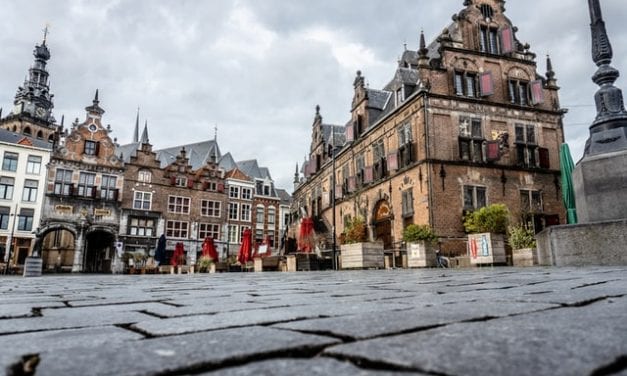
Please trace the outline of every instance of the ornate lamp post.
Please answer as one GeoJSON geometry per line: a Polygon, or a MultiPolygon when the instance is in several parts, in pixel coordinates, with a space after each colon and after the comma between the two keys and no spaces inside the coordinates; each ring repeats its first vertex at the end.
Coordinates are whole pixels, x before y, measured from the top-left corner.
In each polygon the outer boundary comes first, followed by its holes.
{"type": "Polygon", "coordinates": [[[14,218],[14,220],[11,229],[7,253],[8,253],[7,264],[6,262],[4,273],[5,275],[9,273],[10,266],[11,262],[14,239],[15,228],[19,218],[18,211],[18,206],[16,203],[15,208],[15,213],[10,215],[14,218]]]}

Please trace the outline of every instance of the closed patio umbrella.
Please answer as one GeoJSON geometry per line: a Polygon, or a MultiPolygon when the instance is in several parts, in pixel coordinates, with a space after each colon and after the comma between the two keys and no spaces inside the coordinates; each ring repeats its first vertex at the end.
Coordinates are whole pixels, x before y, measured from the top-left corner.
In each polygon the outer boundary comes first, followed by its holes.
{"type": "Polygon", "coordinates": [[[567,224],[577,224],[577,218],[574,188],[572,178],[572,173],[574,169],[574,165],[568,144],[565,143],[561,145],[560,152],[560,163],[562,186],[563,201],[567,212],[567,224]]]}
{"type": "Polygon", "coordinates": [[[166,239],[165,234],[162,234],[158,240],[158,241],[154,256],[155,261],[157,261],[159,265],[161,265],[165,264],[166,260],[166,239]]]}
{"type": "Polygon", "coordinates": [[[252,233],[250,229],[245,229],[242,236],[242,241],[238,255],[238,261],[244,266],[247,262],[252,260],[252,233]]]}
{"type": "Polygon", "coordinates": [[[215,248],[215,246],[212,238],[208,237],[204,240],[202,247],[202,255],[203,257],[207,257],[213,260],[214,261],[218,261],[219,256],[215,248]]]}
{"type": "Polygon", "coordinates": [[[185,254],[184,247],[183,243],[178,242],[180,243],[176,243],[175,250],[173,256],[171,260],[171,264],[172,266],[183,265],[184,263],[185,254]]]}
{"type": "Polygon", "coordinates": [[[313,222],[312,218],[307,217],[302,219],[300,226],[299,236],[298,241],[298,247],[302,252],[309,253],[313,251],[314,245],[314,235],[313,222]]]}

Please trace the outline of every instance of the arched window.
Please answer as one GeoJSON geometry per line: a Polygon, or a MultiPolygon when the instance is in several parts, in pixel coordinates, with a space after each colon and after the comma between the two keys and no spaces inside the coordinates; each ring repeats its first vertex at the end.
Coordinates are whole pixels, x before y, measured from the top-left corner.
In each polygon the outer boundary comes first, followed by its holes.
{"type": "Polygon", "coordinates": [[[43,139],[43,133],[42,131],[38,131],[37,134],[37,139],[43,139]]]}
{"type": "Polygon", "coordinates": [[[25,127],[23,130],[23,134],[30,136],[32,135],[31,129],[29,127],[25,127]]]}

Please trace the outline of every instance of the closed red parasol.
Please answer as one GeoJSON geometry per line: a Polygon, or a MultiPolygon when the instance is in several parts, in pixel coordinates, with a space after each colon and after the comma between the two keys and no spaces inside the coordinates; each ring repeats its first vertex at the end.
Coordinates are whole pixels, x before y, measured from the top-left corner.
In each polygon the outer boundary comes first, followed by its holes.
{"type": "Polygon", "coordinates": [[[300,225],[299,240],[298,246],[300,251],[307,253],[313,252],[314,246],[314,235],[313,222],[312,218],[307,217],[303,218],[300,225]]]}
{"type": "Polygon", "coordinates": [[[175,250],[171,260],[171,265],[174,266],[181,265],[185,264],[185,252],[183,243],[179,242],[180,243],[176,243],[175,250]]]}
{"type": "Polygon", "coordinates": [[[208,237],[204,240],[202,247],[202,257],[207,257],[217,262],[219,257],[217,252],[212,238],[208,237]]]}
{"type": "Polygon", "coordinates": [[[242,236],[242,241],[239,252],[238,257],[238,261],[242,264],[246,264],[247,262],[252,260],[252,233],[250,229],[245,229],[242,236]]]}

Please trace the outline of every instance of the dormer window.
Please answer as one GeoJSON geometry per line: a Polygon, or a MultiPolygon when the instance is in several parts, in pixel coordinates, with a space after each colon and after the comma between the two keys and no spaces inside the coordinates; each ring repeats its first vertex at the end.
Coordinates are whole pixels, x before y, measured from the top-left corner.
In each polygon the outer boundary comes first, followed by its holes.
{"type": "Polygon", "coordinates": [[[480,10],[482,14],[484,19],[489,21],[490,20],[494,17],[494,11],[492,7],[488,4],[481,4],[480,6],[480,10]]]}
{"type": "Polygon", "coordinates": [[[480,25],[480,36],[479,40],[480,44],[480,51],[484,53],[499,54],[499,44],[498,29],[484,25],[480,25]]]}
{"type": "Polygon", "coordinates": [[[84,154],[87,155],[96,156],[98,153],[98,143],[95,141],[87,140],[85,141],[85,145],[84,154]]]}
{"type": "Polygon", "coordinates": [[[400,89],[396,90],[396,105],[398,106],[404,101],[404,97],[403,88],[398,88],[400,89]]]}
{"type": "Polygon", "coordinates": [[[175,185],[179,187],[187,187],[187,178],[185,177],[178,176],[175,180],[175,185]]]}

